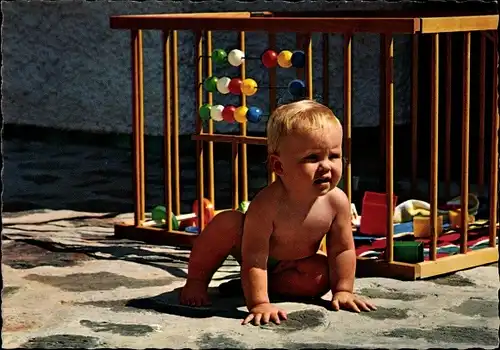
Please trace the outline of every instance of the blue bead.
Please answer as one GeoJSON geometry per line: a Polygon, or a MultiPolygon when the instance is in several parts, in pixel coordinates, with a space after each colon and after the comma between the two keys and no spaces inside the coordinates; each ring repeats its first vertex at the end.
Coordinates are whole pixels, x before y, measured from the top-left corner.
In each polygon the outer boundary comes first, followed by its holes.
{"type": "Polygon", "coordinates": [[[260,108],[256,107],[250,107],[247,112],[247,114],[246,116],[248,121],[252,123],[256,123],[260,122],[262,115],[262,111],[260,108]]]}
{"type": "Polygon", "coordinates": [[[288,88],[289,92],[294,96],[301,96],[305,95],[305,84],[302,80],[296,79],[294,80],[293,80],[289,83],[288,88]]]}
{"type": "Polygon", "coordinates": [[[303,68],[305,65],[306,57],[304,52],[302,51],[297,51],[293,52],[291,59],[292,66],[296,68],[303,68]]]}

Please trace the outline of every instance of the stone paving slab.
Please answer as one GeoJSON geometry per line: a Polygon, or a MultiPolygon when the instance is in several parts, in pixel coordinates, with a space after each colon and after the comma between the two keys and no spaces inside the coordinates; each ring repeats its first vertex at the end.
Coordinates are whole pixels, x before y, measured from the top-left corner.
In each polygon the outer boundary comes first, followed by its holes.
{"type": "Polygon", "coordinates": [[[178,291],[185,281],[189,251],[165,246],[155,246],[128,240],[113,239],[113,223],[131,217],[131,213],[118,216],[112,214],[41,210],[34,212],[4,213],[3,244],[3,320],[2,339],[4,348],[91,348],[95,347],[160,348],[337,348],[440,348],[496,348],[498,344],[499,323],[498,310],[498,268],[496,264],[477,268],[426,281],[405,282],[382,278],[364,278],[356,280],[356,291],[374,301],[379,308],[376,312],[358,314],[328,311],[321,303],[278,302],[289,314],[289,320],[280,326],[270,325],[260,327],[239,325],[246,312],[242,296],[222,297],[217,290],[218,284],[239,276],[237,263],[229,258],[215,276],[210,289],[214,304],[212,308],[195,309],[177,304],[178,291]]]}

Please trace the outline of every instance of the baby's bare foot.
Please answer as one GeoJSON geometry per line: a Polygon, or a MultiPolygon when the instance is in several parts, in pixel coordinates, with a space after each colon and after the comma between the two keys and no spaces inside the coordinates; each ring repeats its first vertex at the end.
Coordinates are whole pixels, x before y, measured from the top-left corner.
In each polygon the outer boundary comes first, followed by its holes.
{"type": "Polygon", "coordinates": [[[202,306],[206,306],[211,304],[208,295],[207,288],[208,288],[205,282],[194,280],[188,280],[185,285],[182,289],[180,293],[180,302],[182,305],[195,306],[195,307],[202,306]]]}

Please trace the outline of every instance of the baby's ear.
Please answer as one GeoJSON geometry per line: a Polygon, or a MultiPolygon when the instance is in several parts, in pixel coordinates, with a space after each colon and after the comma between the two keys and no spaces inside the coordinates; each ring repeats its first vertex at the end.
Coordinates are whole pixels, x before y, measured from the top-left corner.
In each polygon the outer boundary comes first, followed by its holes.
{"type": "Polygon", "coordinates": [[[276,175],[281,176],[283,173],[283,169],[282,164],[280,160],[278,155],[274,154],[273,154],[269,156],[269,166],[270,170],[274,172],[276,175]]]}

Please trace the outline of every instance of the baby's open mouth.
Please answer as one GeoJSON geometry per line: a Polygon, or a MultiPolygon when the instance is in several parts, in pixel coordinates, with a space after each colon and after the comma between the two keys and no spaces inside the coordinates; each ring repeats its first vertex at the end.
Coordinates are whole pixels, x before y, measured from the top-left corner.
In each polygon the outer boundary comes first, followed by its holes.
{"type": "Polygon", "coordinates": [[[328,183],[330,182],[330,178],[320,178],[318,179],[317,179],[313,182],[316,184],[328,183]]]}

